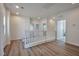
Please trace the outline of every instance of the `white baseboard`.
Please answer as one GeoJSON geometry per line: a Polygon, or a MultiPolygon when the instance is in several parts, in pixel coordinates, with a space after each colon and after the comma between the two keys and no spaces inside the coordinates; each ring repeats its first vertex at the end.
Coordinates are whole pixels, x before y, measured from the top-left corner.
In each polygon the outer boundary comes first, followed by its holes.
{"type": "Polygon", "coordinates": [[[72,45],[77,46],[79,47],[79,44],[71,42],[65,42],[72,45]]]}
{"type": "Polygon", "coordinates": [[[25,44],[24,48],[28,48],[34,46],[44,43],[48,42],[53,41],[56,39],[54,38],[55,39],[46,40],[42,40],[35,42],[27,44],[25,44]]]}

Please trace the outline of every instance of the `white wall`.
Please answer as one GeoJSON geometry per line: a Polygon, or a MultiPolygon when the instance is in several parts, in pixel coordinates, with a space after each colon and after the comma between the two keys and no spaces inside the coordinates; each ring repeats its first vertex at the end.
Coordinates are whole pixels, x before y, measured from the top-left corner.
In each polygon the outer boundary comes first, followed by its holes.
{"type": "Polygon", "coordinates": [[[23,39],[25,36],[25,31],[30,29],[28,28],[29,26],[29,22],[30,24],[28,16],[27,18],[25,17],[15,16],[11,16],[10,24],[11,34],[11,40],[23,39]],[[26,25],[25,26],[25,24],[26,24],[26,25]]]}
{"type": "Polygon", "coordinates": [[[71,43],[69,44],[73,44],[79,46],[79,8],[77,8],[69,12],[67,18],[68,16],[67,21],[67,38],[66,42],[71,43]]]}
{"type": "Polygon", "coordinates": [[[6,38],[6,42],[5,40],[6,45],[9,44],[10,44],[10,10],[9,12],[6,8],[6,36],[5,34],[6,38]]]}
{"type": "Polygon", "coordinates": [[[64,19],[66,19],[66,42],[72,44],[79,46],[79,8],[75,8],[74,9],[64,12],[59,13],[61,14],[57,14],[59,15],[55,17],[57,17],[57,20],[64,19]],[[60,16],[60,17],[59,18],[59,16],[60,16]]]}
{"type": "Polygon", "coordinates": [[[48,29],[47,27],[48,31],[47,29],[48,35],[47,34],[48,38],[49,39],[55,40],[55,36],[56,26],[56,22],[53,18],[49,18],[47,21],[48,27],[47,25],[48,29]]]}
{"type": "Polygon", "coordinates": [[[0,55],[4,55],[4,47],[8,44],[8,42],[10,42],[10,39],[8,40],[9,36],[8,34],[9,34],[9,28],[7,22],[8,22],[10,14],[9,11],[6,10],[6,8],[4,7],[4,4],[0,4],[0,55]],[[4,33],[4,32],[6,32],[4,33]],[[8,17],[8,18],[7,17],[8,17]],[[5,25],[5,26],[4,26],[5,25]],[[8,36],[7,36],[8,35],[8,36]],[[8,37],[8,38],[7,38],[8,37]]]}
{"type": "Polygon", "coordinates": [[[3,42],[4,46],[4,47],[9,44],[10,44],[10,30],[9,25],[10,27],[9,23],[10,19],[10,11],[8,11],[5,7],[4,5],[3,7],[3,12],[4,18],[3,22],[4,26],[4,44],[3,42]]]}
{"type": "Polygon", "coordinates": [[[3,47],[4,35],[3,32],[4,34],[3,27],[3,15],[4,17],[3,12],[3,4],[0,4],[0,55],[3,55],[4,54],[3,49],[4,45],[3,47]]]}

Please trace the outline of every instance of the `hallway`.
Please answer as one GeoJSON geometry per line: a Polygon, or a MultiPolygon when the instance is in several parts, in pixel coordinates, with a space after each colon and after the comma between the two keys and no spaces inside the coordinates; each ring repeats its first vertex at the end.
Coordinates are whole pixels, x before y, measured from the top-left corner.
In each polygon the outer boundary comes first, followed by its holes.
{"type": "Polygon", "coordinates": [[[7,3],[4,3],[0,4],[0,10],[1,8],[0,13],[0,56],[5,56],[3,55],[12,56],[34,56],[32,55],[37,56],[66,56],[64,55],[70,56],[75,55],[75,56],[79,55],[79,8],[79,4],[65,3],[67,4],[63,3],[49,3],[51,4],[47,3],[21,3],[23,4],[17,3],[12,3],[14,4],[10,3],[11,4],[7,3]],[[65,43],[61,41],[65,41],[67,43],[65,43]],[[55,40],[59,40],[60,41],[55,41],[55,40]],[[76,47],[77,45],[78,47],[76,47]],[[71,44],[73,45],[70,45],[71,44]],[[30,47],[32,48],[29,48],[30,47]]]}
{"type": "MultiPolygon", "coordinates": [[[[69,44],[65,43],[65,44],[61,41],[54,41],[45,43],[35,46],[34,46],[31,48],[23,48],[22,43],[19,39],[18,41],[12,41],[11,47],[8,49],[6,47],[5,51],[6,49],[5,54],[7,50],[8,51],[10,52],[6,54],[9,56],[79,56],[79,47],[73,46],[69,44]]],[[[7,47],[9,47],[8,45],[7,47]]]]}

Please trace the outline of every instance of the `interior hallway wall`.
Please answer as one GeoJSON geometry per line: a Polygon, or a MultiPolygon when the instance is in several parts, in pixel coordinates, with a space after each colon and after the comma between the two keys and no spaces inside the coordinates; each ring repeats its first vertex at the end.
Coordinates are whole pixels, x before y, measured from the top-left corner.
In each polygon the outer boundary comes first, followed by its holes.
{"type": "Polygon", "coordinates": [[[7,13],[7,12],[10,12],[6,10],[6,8],[4,7],[4,4],[0,4],[0,55],[4,55],[4,48],[8,44],[8,42],[10,42],[10,40],[7,39],[7,35],[9,31],[7,33],[7,29],[9,29],[9,28],[7,28],[7,22],[8,22],[7,20],[8,20],[9,17],[8,17],[10,14],[7,13]],[[8,18],[7,18],[8,17],[8,18]]]}
{"type": "Polygon", "coordinates": [[[9,12],[6,8],[6,18],[5,22],[6,20],[5,26],[6,24],[6,36],[5,34],[6,38],[6,42],[5,40],[6,45],[9,44],[10,44],[10,39],[11,41],[10,34],[10,10],[9,12]]]}
{"type": "Polygon", "coordinates": [[[9,28],[9,24],[10,12],[5,8],[4,4],[0,4],[0,55],[4,55],[4,48],[6,45],[10,43],[10,39],[8,38],[10,38],[10,34],[8,33],[10,33],[9,28]]]}
{"type": "Polygon", "coordinates": [[[57,20],[64,19],[66,20],[66,42],[71,44],[79,46],[79,7],[77,8],[75,8],[68,11],[62,12],[56,15],[57,20]]]}
{"type": "Polygon", "coordinates": [[[48,34],[47,33],[48,39],[50,39],[55,40],[56,36],[55,37],[56,31],[56,23],[55,19],[51,18],[48,18],[47,23],[47,28],[48,26],[47,30],[48,34]]]}
{"type": "Polygon", "coordinates": [[[77,8],[69,12],[67,18],[68,16],[67,21],[67,38],[66,42],[71,43],[69,44],[73,44],[79,46],[79,8],[77,8]]]}
{"type": "Polygon", "coordinates": [[[4,45],[3,47],[4,38],[4,34],[3,23],[4,16],[3,13],[3,4],[0,4],[0,55],[3,55],[4,54],[3,49],[4,45]]]}
{"type": "Polygon", "coordinates": [[[30,21],[28,17],[27,18],[25,17],[15,16],[11,16],[10,26],[11,32],[10,30],[11,34],[11,40],[23,39],[25,36],[25,31],[29,30],[29,25],[30,21]]]}

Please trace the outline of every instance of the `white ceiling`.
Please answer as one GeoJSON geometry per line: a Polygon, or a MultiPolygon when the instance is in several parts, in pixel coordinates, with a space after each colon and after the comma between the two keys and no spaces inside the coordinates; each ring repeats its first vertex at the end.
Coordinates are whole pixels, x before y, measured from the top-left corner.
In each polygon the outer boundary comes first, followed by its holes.
{"type": "Polygon", "coordinates": [[[39,17],[46,16],[50,16],[63,11],[66,11],[79,6],[79,4],[65,3],[8,3],[4,4],[6,8],[8,8],[11,12],[12,14],[16,14],[16,12],[19,12],[19,15],[28,16],[35,16],[33,17],[41,16],[39,17]],[[21,7],[19,9],[15,9],[17,8],[14,6],[19,5],[21,7]],[[24,8],[25,9],[21,9],[22,5],[24,8]]]}

